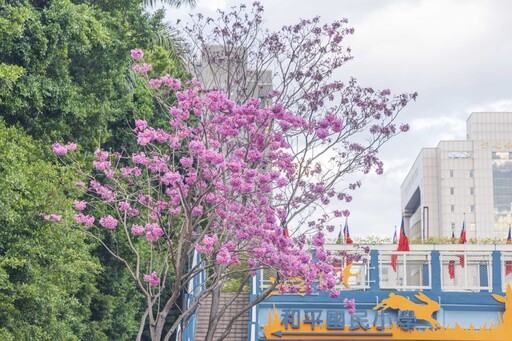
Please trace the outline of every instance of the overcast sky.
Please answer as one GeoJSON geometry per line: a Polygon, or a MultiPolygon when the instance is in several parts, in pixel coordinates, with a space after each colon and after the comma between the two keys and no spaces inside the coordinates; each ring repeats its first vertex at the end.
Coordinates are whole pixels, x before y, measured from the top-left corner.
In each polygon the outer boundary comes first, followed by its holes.
{"type": "MultiPolygon", "coordinates": [[[[392,236],[395,224],[399,226],[401,217],[400,200],[400,186],[422,147],[435,147],[440,140],[465,139],[465,122],[472,111],[512,111],[512,0],[371,0],[261,0],[265,10],[264,15],[268,28],[273,29],[318,15],[326,22],[346,17],[356,33],[346,40],[354,57],[335,78],[345,81],[351,76],[358,79],[360,85],[384,89],[389,87],[394,93],[418,91],[420,97],[402,112],[400,121],[410,123],[411,130],[385,145],[380,154],[385,166],[384,176],[371,175],[363,177],[363,188],[353,193],[354,199],[348,207],[351,211],[349,222],[351,236],[392,236]]],[[[212,17],[216,8],[227,9],[242,2],[223,0],[198,0],[197,7],[191,12],[200,12],[212,17]]],[[[176,19],[187,20],[190,8],[184,7],[180,9],[167,9],[167,21],[175,23],[176,19]]]]}

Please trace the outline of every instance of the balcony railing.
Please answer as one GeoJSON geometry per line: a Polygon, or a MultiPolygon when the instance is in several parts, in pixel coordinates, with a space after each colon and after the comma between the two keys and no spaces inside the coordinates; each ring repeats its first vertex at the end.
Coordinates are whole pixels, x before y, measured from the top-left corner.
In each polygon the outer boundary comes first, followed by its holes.
{"type": "MultiPolygon", "coordinates": [[[[412,291],[431,290],[440,290],[444,292],[462,292],[493,291],[493,285],[500,283],[501,290],[505,291],[507,284],[512,285],[512,245],[476,245],[472,244],[428,245],[411,244],[411,251],[404,252],[396,251],[396,245],[381,245],[371,246],[372,252],[369,254],[363,253],[361,248],[356,245],[326,245],[326,248],[334,253],[339,252],[358,253],[360,258],[351,264],[334,264],[335,270],[340,280],[336,289],[341,290],[367,290],[371,289],[412,291]]],[[[259,277],[259,289],[261,290],[269,285],[272,277],[276,278],[277,273],[273,270],[262,270],[259,277]]]]}
{"type": "Polygon", "coordinates": [[[431,253],[427,251],[411,251],[407,252],[385,251],[379,251],[379,275],[380,281],[379,285],[381,289],[404,290],[420,290],[431,289],[432,283],[431,253]]]}
{"type": "Polygon", "coordinates": [[[492,252],[444,251],[440,252],[441,272],[441,287],[442,291],[471,291],[492,290],[492,252]]]}

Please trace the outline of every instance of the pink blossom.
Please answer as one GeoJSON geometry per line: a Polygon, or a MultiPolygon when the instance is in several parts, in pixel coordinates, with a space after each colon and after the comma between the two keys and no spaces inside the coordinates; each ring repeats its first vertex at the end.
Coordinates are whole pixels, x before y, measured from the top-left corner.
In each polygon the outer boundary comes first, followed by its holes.
{"type": "Polygon", "coordinates": [[[158,241],[159,237],[160,237],[164,235],[164,231],[157,225],[159,224],[146,224],[146,239],[149,241],[154,242],[158,241]]]}
{"type": "Polygon", "coordinates": [[[318,246],[323,246],[325,242],[324,235],[322,232],[318,232],[313,236],[312,240],[312,244],[315,246],[320,247],[318,246]]]}
{"type": "Polygon", "coordinates": [[[340,295],[340,291],[338,290],[334,290],[329,293],[330,298],[338,298],[340,295]]]}
{"type": "Polygon", "coordinates": [[[55,143],[51,145],[53,152],[58,155],[65,155],[68,151],[67,147],[65,146],[63,146],[58,143],[55,143]]]}
{"type": "Polygon", "coordinates": [[[120,201],[119,204],[119,210],[121,211],[125,211],[130,209],[130,204],[126,202],[122,201],[120,201]]]}
{"type": "Polygon", "coordinates": [[[400,126],[400,130],[403,132],[407,132],[410,128],[408,124],[403,124],[401,125],[400,126]]]}
{"type": "Polygon", "coordinates": [[[284,178],[281,178],[277,179],[277,185],[278,187],[282,187],[286,185],[289,182],[284,178]]]}
{"type": "Polygon", "coordinates": [[[352,314],[356,312],[355,300],[353,299],[349,299],[345,298],[343,302],[344,303],[344,307],[349,309],[349,314],[352,314]]]}
{"type": "Polygon", "coordinates": [[[143,278],[144,282],[145,282],[149,283],[152,286],[156,286],[160,283],[160,279],[155,271],[150,274],[145,274],[143,278]]]}
{"type": "Polygon", "coordinates": [[[91,216],[85,215],[81,213],[75,215],[75,221],[78,223],[82,223],[86,225],[87,227],[91,227],[94,224],[95,218],[91,216]]]}
{"type": "Polygon", "coordinates": [[[111,179],[113,178],[115,173],[114,170],[110,169],[106,169],[105,168],[104,173],[107,178],[111,179]]]}
{"type": "Polygon", "coordinates": [[[96,159],[99,161],[105,161],[107,160],[109,156],[109,152],[100,150],[101,149],[97,149],[94,154],[95,154],[96,159]]]}
{"type": "Polygon", "coordinates": [[[54,214],[50,214],[50,219],[55,221],[57,222],[61,221],[62,217],[61,215],[54,214]]]}
{"type": "Polygon", "coordinates": [[[75,143],[70,142],[65,145],[67,146],[65,146],[68,151],[72,151],[76,150],[77,146],[75,143]]]}
{"type": "Polygon", "coordinates": [[[130,50],[132,58],[135,60],[141,59],[144,55],[143,51],[141,49],[138,48],[130,50]]]}
{"type": "Polygon", "coordinates": [[[188,168],[192,166],[193,162],[193,158],[187,157],[182,157],[180,160],[181,165],[186,168],[188,168]]]}
{"type": "Polygon", "coordinates": [[[148,83],[150,86],[151,87],[156,89],[160,87],[162,84],[162,80],[157,78],[153,78],[149,80],[148,83]]]}
{"type": "Polygon", "coordinates": [[[329,136],[329,131],[326,129],[318,129],[317,131],[317,135],[320,139],[324,139],[329,136]]]}
{"type": "Polygon", "coordinates": [[[132,160],[135,164],[136,163],[144,165],[148,165],[150,161],[145,154],[146,153],[141,152],[140,153],[136,153],[132,154],[132,160]]]}
{"type": "Polygon", "coordinates": [[[204,236],[203,240],[201,244],[196,246],[196,250],[198,250],[198,252],[205,253],[212,253],[214,249],[214,247],[218,240],[218,235],[214,234],[210,236],[208,235],[204,236]]]}
{"type": "Polygon", "coordinates": [[[230,264],[231,258],[230,254],[228,250],[224,248],[221,248],[218,253],[217,252],[216,259],[217,263],[221,265],[226,266],[230,264]]]}
{"type": "Polygon", "coordinates": [[[53,214],[40,213],[39,216],[46,220],[52,220],[58,222],[60,222],[62,218],[62,216],[61,215],[53,214]]]}
{"type": "Polygon", "coordinates": [[[75,183],[75,186],[78,187],[84,187],[85,185],[85,183],[81,181],[79,181],[75,183]]]}
{"type": "Polygon", "coordinates": [[[193,216],[198,216],[202,215],[203,211],[203,207],[199,205],[199,206],[194,207],[191,212],[193,216]]]}
{"type": "Polygon", "coordinates": [[[135,131],[142,131],[148,127],[147,122],[145,120],[137,119],[135,121],[135,131]]]}
{"type": "Polygon", "coordinates": [[[169,75],[164,75],[166,76],[161,77],[161,80],[169,87],[175,90],[179,90],[181,86],[181,82],[179,79],[175,79],[173,78],[169,75]]]}
{"type": "Polygon", "coordinates": [[[98,170],[105,170],[111,166],[111,162],[109,161],[93,161],[93,166],[98,170]]]}
{"type": "Polygon", "coordinates": [[[103,217],[100,219],[100,225],[109,229],[115,229],[117,225],[118,221],[110,215],[103,217]]]}
{"type": "Polygon", "coordinates": [[[173,216],[178,216],[180,214],[181,210],[181,208],[180,207],[176,207],[174,208],[170,208],[169,210],[169,214],[173,216]]]}
{"type": "Polygon", "coordinates": [[[137,236],[141,235],[144,231],[145,230],[143,226],[134,224],[131,228],[131,233],[136,236],[137,236]]]}
{"type": "Polygon", "coordinates": [[[87,205],[87,202],[82,200],[83,201],[75,200],[74,200],[73,204],[75,208],[76,209],[81,211],[85,209],[87,205]]]}

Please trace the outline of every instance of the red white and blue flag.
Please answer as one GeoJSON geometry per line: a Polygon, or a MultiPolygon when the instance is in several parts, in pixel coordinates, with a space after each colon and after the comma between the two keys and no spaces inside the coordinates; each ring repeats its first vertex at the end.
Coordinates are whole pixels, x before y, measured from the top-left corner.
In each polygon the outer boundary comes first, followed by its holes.
{"type": "MultiPolygon", "coordinates": [[[[410,251],[408,240],[408,238],[406,235],[404,225],[404,220],[402,216],[399,240],[398,243],[398,247],[396,251],[410,251]]],[[[395,253],[391,258],[391,265],[392,267],[395,272],[397,271],[397,256],[395,253]]]]}
{"type": "Polygon", "coordinates": [[[344,239],[346,244],[352,244],[353,242],[353,241],[350,236],[348,224],[347,219],[346,219],[344,228],[343,229],[343,233],[344,239]]]}
{"type": "MultiPolygon", "coordinates": [[[[459,244],[464,244],[467,242],[466,233],[465,220],[465,216],[463,222],[463,223],[459,240],[459,244]]],[[[455,261],[450,261],[448,265],[448,271],[450,279],[454,279],[455,277],[455,261]]],[[[465,256],[463,255],[457,255],[461,267],[464,268],[465,264],[465,256]]],[[[453,233],[452,231],[452,235],[453,237],[453,233]]]]}

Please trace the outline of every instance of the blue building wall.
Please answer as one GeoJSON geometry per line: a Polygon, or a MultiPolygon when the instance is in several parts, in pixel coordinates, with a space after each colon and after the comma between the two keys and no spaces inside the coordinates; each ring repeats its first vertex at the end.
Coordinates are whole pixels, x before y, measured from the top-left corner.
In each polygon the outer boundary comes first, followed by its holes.
{"type": "MultiPolygon", "coordinates": [[[[493,290],[467,291],[461,291],[451,292],[442,290],[441,279],[442,273],[440,255],[440,251],[434,249],[430,251],[431,283],[430,288],[421,291],[427,296],[441,305],[441,310],[436,313],[434,317],[444,326],[457,324],[463,327],[469,327],[472,323],[477,329],[480,325],[499,322],[499,314],[504,311],[504,304],[498,302],[492,298],[491,293],[503,295],[502,286],[502,272],[503,266],[502,251],[496,250],[491,252],[492,263],[480,264],[480,282],[482,286],[490,286],[493,290]],[[487,266],[491,267],[492,278],[488,278],[487,266]]],[[[318,292],[311,295],[283,294],[274,294],[255,306],[251,313],[249,324],[248,341],[263,340],[263,326],[268,322],[268,314],[276,308],[280,310],[294,308],[304,313],[305,309],[316,309],[324,311],[331,309],[344,309],[343,298],[355,299],[358,312],[367,313],[367,321],[373,321],[375,317],[374,307],[393,292],[397,295],[402,295],[414,302],[421,303],[414,296],[419,291],[404,291],[384,290],[379,287],[380,280],[379,261],[380,254],[379,250],[372,250],[368,269],[371,280],[368,287],[363,290],[343,290],[339,298],[330,298],[328,293],[318,292]]],[[[261,272],[254,279],[251,294],[251,300],[255,299],[260,292],[261,272]]],[[[396,312],[388,310],[391,319],[396,320],[396,312]]],[[[430,324],[425,324],[426,328],[430,324]]]]}

